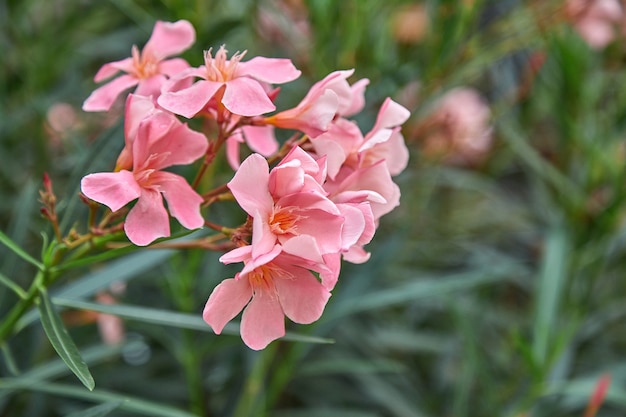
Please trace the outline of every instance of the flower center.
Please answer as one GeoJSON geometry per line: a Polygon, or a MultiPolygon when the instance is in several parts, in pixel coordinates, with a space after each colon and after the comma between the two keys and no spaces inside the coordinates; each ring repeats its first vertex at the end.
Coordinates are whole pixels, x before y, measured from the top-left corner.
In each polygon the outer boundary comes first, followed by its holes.
{"type": "Polygon", "coordinates": [[[275,290],[274,283],[274,279],[294,279],[295,277],[290,273],[274,263],[271,262],[256,268],[248,274],[248,278],[251,285],[257,294],[265,292],[266,293],[273,294],[275,290]]]}
{"type": "Polygon", "coordinates": [[[142,54],[139,50],[136,45],[133,45],[132,50],[133,71],[133,75],[140,79],[146,79],[158,74],[159,61],[151,55],[146,53],[142,54]]]}
{"type": "Polygon", "coordinates": [[[214,58],[211,56],[212,48],[204,52],[204,57],[207,74],[207,80],[218,82],[225,82],[233,79],[238,64],[242,58],[243,58],[247,51],[240,53],[238,52],[233,55],[230,60],[227,60],[227,51],[223,44],[219,49],[214,58]]]}
{"type": "Polygon", "coordinates": [[[298,234],[298,230],[297,223],[305,217],[294,213],[295,209],[294,207],[282,208],[277,206],[269,220],[270,229],[272,233],[281,235],[288,234],[294,235],[298,234]]]}

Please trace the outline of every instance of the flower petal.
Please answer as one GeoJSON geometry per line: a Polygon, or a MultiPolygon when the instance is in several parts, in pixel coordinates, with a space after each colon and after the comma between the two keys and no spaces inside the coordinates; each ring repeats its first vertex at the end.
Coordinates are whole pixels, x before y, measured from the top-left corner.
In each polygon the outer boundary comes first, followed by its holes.
{"type": "Polygon", "coordinates": [[[247,279],[234,279],[230,278],[223,281],[215,288],[208,299],[203,312],[203,318],[206,323],[210,325],[216,334],[220,334],[226,324],[236,316],[246,305],[250,300],[252,296],[252,287],[247,279]]]}
{"type": "Polygon", "coordinates": [[[94,78],[94,82],[98,83],[113,76],[119,71],[123,71],[128,73],[133,71],[134,67],[133,60],[132,58],[126,58],[124,59],[104,64],[98,71],[94,78]]]}
{"type": "Polygon", "coordinates": [[[156,22],[151,36],[142,51],[143,54],[149,54],[159,59],[177,54],[186,50],[195,42],[195,31],[191,23],[185,20],[180,20],[176,22],[168,22],[158,21],[156,22]]]}
{"type": "Polygon", "coordinates": [[[93,91],[83,104],[82,109],[89,112],[102,111],[108,111],[111,107],[119,95],[124,91],[138,84],[138,79],[130,75],[125,74],[107,83],[93,91]]]}
{"type": "Polygon", "coordinates": [[[205,80],[201,80],[196,82],[189,87],[176,91],[163,92],[159,97],[157,101],[160,106],[169,111],[187,118],[191,118],[203,109],[208,102],[223,84],[205,80]]]}
{"type": "Polygon", "coordinates": [[[259,82],[249,78],[243,77],[239,77],[226,82],[226,89],[222,99],[222,103],[228,110],[237,115],[253,117],[276,110],[276,108],[259,82]]]}
{"type": "Polygon", "coordinates": [[[167,203],[170,214],[179,221],[181,225],[188,229],[194,229],[201,228],[204,224],[204,219],[201,214],[200,209],[203,199],[200,195],[196,193],[183,177],[169,172],[161,171],[152,174],[152,179],[154,183],[158,185],[167,203]]]}
{"type": "Polygon", "coordinates": [[[297,70],[290,59],[284,59],[260,57],[256,57],[248,61],[238,63],[236,76],[248,76],[260,81],[272,84],[279,84],[289,82],[296,79],[300,76],[301,71],[297,70]]]}
{"type": "Polygon", "coordinates": [[[241,129],[246,142],[252,151],[267,157],[277,152],[279,145],[274,134],[274,127],[270,125],[264,126],[243,126],[241,129]]]}
{"type": "Polygon", "coordinates": [[[242,318],[240,331],[243,340],[246,345],[252,349],[257,350],[263,349],[272,341],[285,335],[285,331],[284,314],[281,308],[277,295],[267,290],[257,290],[254,295],[251,301],[245,309],[242,318]]]}
{"type": "Polygon", "coordinates": [[[100,173],[90,174],[84,177],[81,182],[81,190],[84,195],[93,200],[107,206],[114,212],[141,195],[141,190],[132,173],[126,170],[112,173],[100,173]]]}
{"type": "Polygon", "coordinates": [[[231,181],[227,184],[237,201],[244,211],[253,217],[258,210],[263,216],[268,217],[273,208],[273,200],[268,190],[269,174],[269,167],[266,159],[260,155],[253,154],[244,160],[231,181]]]}
{"type": "Polygon", "coordinates": [[[158,238],[162,237],[166,237],[170,235],[169,218],[162,199],[160,192],[150,189],[142,189],[141,195],[135,205],[128,214],[125,221],[124,228],[127,236],[132,243],[139,246],[144,246],[149,244],[158,238]]]}
{"type": "Polygon", "coordinates": [[[293,267],[290,272],[298,274],[293,278],[278,278],[274,280],[282,308],[285,315],[294,322],[302,324],[308,324],[318,320],[321,316],[331,294],[309,271],[301,268],[293,267]]]}

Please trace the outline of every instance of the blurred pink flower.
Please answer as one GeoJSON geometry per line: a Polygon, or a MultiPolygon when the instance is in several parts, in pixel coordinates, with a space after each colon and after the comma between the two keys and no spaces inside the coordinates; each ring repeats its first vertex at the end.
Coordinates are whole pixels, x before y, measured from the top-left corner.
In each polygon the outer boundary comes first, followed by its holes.
{"type": "Polygon", "coordinates": [[[195,42],[195,31],[192,25],[184,19],[173,23],[157,21],[154,27],[152,35],[141,52],[136,46],[132,46],[132,57],[109,63],[101,67],[94,78],[95,82],[100,82],[113,76],[120,71],[125,73],[95,90],[85,101],[83,105],[83,111],[108,111],[121,93],[130,88],[136,86],[135,94],[146,96],[151,96],[154,100],[160,93],[161,87],[166,79],[189,67],[188,63],[184,59],[177,58],[166,60],[169,56],[175,55],[188,49],[195,42]]]}
{"type": "Polygon", "coordinates": [[[429,157],[440,158],[449,163],[459,165],[473,165],[482,161],[492,147],[492,129],[490,125],[491,112],[485,101],[475,90],[468,88],[457,88],[449,91],[435,104],[435,108],[425,121],[426,130],[422,148],[423,152],[429,157]]]}
{"type": "Polygon", "coordinates": [[[245,268],[233,278],[224,280],[214,289],[207,302],[203,314],[204,320],[212,327],[216,334],[220,334],[226,324],[243,309],[240,331],[242,338],[246,345],[255,350],[263,349],[272,341],[285,335],[284,316],[297,323],[308,324],[319,319],[331,294],[329,290],[311,271],[321,273],[324,267],[309,260],[290,255],[282,251],[280,245],[275,245],[269,252],[255,259],[252,254],[253,250],[251,246],[240,247],[224,255],[220,260],[225,263],[244,262],[245,268]]]}
{"type": "Polygon", "coordinates": [[[580,35],[592,48],[599,49],[604,48],[616,38],[616,26],[622,22],[624,18],[624,12],[619,0],[567,0],[566,7],[566,11],[569,17],[573,22],[574,26],[580,35]]]}
{"type": "MultiPolygon", "coordinates": [[[[125,332],[123,320],[118,316],[102,313],[98,313],[96,318],[99,332],[104,343],[110,345],[119,345],[125,340],[125,332]]],[[[100,303],[109,305],[116,304],[116,300],[109,292],[101,292],[96,295],[96,300],[100,303]]]]}
{"type": "Polygon", "coordinates": [[[213,58],[210,49],[204,53],[205,65],[197,68],[191,68],[181,73],[167,82],[163,88],[163,93],[158,100],[159,105],[168,110],[187,118],[191,118],[206,108],[213,98],[217,107],[222,106],[233,114],[243,116],[256,116],[276,110],[268,94],[265,84],[280,84],[295,80],[300,76],[300,71],[295,68],[289,59],[282,59],[257,57],[245,62],[240,62],[246,52],[234,54],[229,61],[227,57],[227,51],[222,45],[213,58]],[[195,78],[201,79],[187,87],[186,81],[195,78]]]}
{"type": "Polygon", "coordinates": [[[127,139],[127,146],[131,151],[129,156],[132,161],[132,171],[125,169],[111,173],[96,173],[85,176],[81,183],[82,192],[89,198],[107,206],[113,211],[117,211],[132,200],[139,199],[126,217],[124,228],[129,239],[136,245],[144,246],[158,238],[169,236],[170,232],[168,215],[163,203],[163,197],[167,200],[169,212],[185,227],[192,230],[203,226],[204,220],[200,213],[200,205],[203,200],[189,185],[183,177],[161,169],[174,165],[189,164],[203,156],[208,146],[206,138],[201,134],[190,129],[171,114],[161,111],[156,111],[138,123],[135,131],[133,122],[127,122],[127,132],[136,132],[132,139],[127,139]]]}

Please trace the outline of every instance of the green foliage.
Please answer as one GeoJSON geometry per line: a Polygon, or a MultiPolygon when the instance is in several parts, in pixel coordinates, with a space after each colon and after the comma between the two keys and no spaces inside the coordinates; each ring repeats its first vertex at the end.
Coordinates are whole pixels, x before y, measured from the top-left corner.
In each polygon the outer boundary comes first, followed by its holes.
{"type": "MultiPolygon", "coordinates": [[[[366,417],[409,416],[581,416],[600,376],[609,372],[613,379],[599,417],[622,416],[626,409],[625,316],[626,214],[626,71],[622,38],[601,49],[589,48],[567,19],[562,1],[360,0],[252,1],[131,0],[81,1],[0,0],[0,202],[0,415],[93,416],[189,416],[194,415],[303,417],[326,416],[366,417]],[[200,317],[210,290],[236,270],[219,264],[215,252],[154,248],[138,252],[131,245],[104,251],[106,238],[76,253],[54,239],[54,234],[39,214],[37,191],[44,171],[53,178],[63,233],[81,227],[89,212],[76,196],[81,176],[111,167],[122,145],[111,145],[123,132],[119,119],[81,113],[80,104],[94,88],[93,76],[101,64],[128,56],[132,44],[143,45],[156,20],[189,19],[197,30],[197,46],[183,55],[195,66],[202,62],[198,51],[226,44],[228,50],[291,58],[305,79],[284,87],[279,100],[296,104],[309,85],[334,70],[356,68],[351,81],[369,77],[368,104],[357,120],[366,131],[373,123],[379,105],[388,95],[404,103],[413,114],[403,133],[412,152],[408,169],[399,178],[403,203],[394,213],[383,218],[374,241],[366,247],[373,255],[366,265],[346,265],[321,321],[309,326],[289,327],[288,336],[261,352],[252,352],[241,343],[236,324],[228,325],[221,336],[214,336],[200,317]],[[444,92],[465,85],[479,90],[491,106],[494,143],[482,161],[459,166],[429,154],[425,146],[429,117],[444,92]],[[417,3],[429,23],[418,39],[400,39],[398,13],[408,13],[417,3]],[[96,321],[113,315],[122,321],[126,340],[112,347],[103,343],[96,321]],[[56,132],[47,113],[58,102],[72,109],[69,128],[56,132]],[[103,294],[116,299],[108,305],[98,301],[103,294]]],[[[227,167],[216,167],[213,176],[229,179],[227,167]]],[[[178,242],[197,237],[180,235],[178,242]]]]}

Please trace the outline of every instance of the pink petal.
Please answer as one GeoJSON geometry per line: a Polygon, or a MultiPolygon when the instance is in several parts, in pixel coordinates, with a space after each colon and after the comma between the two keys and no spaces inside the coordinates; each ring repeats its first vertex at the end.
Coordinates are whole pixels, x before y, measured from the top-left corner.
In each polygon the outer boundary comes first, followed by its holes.
{"type": "Polygon", "coordinates": [[[269,183],[269,189],[274,198],[279,198],[284,195],[288,195],[301,191],[304,185],[304,172],[300,165],[299,161],[290,161],[290,163],[277,166],[270,172],[269,183]]]}
{"type": "Polygon", "coordinates": [[[272,233],[268,223],[268,219],[267,216],[263,216],[258,210],[253,217],[252,246],[252,257],[256,259],[263,255],[267,254],[275,248],[276,240],[276,236],[272,233]]]}
{"type": "Polygon", "coordinates": [[[129,94],[127,98],[125,109],[125,120],[124,125],[125,137],[127,141],[126,145],[129,146],[128,139],[132,141],[135,139],[140,122],[150,115],[156,110],[153,102],[149,97],[133,94],[129,94]]]}
{"type": "Polygon", "coordinates": [[[274,84],[279,84],[289,82],[295,80],[300,76],[301,72],[295,68],[290,59],[281,59],[260,57],[256,57],[248,61],[238,63],[236,76],[248,76],[263,82],[274,84]]]}
{"type": "Polygon", "coordinates": [[[251,256],[252,247],[249,245],[246,246],[238,247],[226,253],[219,258],[219,262],[226,264],[241,262],[250,258],[251,256]]]}
{"type": "Polygon", "coordinates": [[[126,74],[115,79],[93,91],[83,104],[82,109],[85,111],[108,111],[111,107],[119,95],[124,91],[138,84],[138,80],[134,77],[126,74]]]}
{"type": "Polygon", "coordinates": [[[323,258],[317,243],[313,237],[308,235],[299,235],[291,238],[282,243],[282,248],[284,252],[297,257],[300,258],[317,263],[323,263],[323,258]]]}
{"type": "Polygon", "coordinates": [[[158,185],[167,203],[170,214],[179,221],[181,225],[188,229],[194,229],[201,228],[204,224],[204,219],[201,214],[200,207],[203,201],[202,197],[196,193],[183,177],[177,175],[172,173],[162,171],[153,173],[151,178],[154,183],[158,185]]]}
{"type": "Polygon", "coordinates": [[[379,111],[376,122],[371,132],[373,132],[381,128],[389,128],[402,125],[410,116],[410,112],[404,107],[390,98],[387,98],[384,102],[379,111]]]}
{"type": "Polygon", "coordinates": [[[245,159],[231,181],[227,184],[241,208],[253,217],[258,210],[263,217],[268,217],[273,208],[273,200],[268,190],[269,172],[269,167],[266,159],[257,154],[253,154],[245,159]]]}
{"type": "Polygon", "coordinates": [[[240,128],[231,135],[231,136],[227,138],[226,143],[226,157],[229,164],[234,171],[238,169],[240,165],[240,146],[244,139],[243,139],[240,128]]]}
{"type": "Polygon", "coordinates": [[[264,126],[243,126],[241,129],[246,142],[252,151],[267,157],[278,151],[279,144],[274,134],[274,127],[270,125],[264,126]]]}
{"type": "Polygon", "coordinates": [[[367,252],[361,247],[357,246],[353,246],[349,251],[343,253],[343,260],[356,264],[360,264],[364,263],[370,259],[371,253],[367,252]]]}
{"type": "Polygon", "coordinates": [[[200,80],[193,84],[189,87],[178,91],[170,92],[165,92],[160,95],[157,101],[160,106],[169,111],[187,118],[191,118],[202,110],[217,91],[224,84],[210,81],[200,80]]]}
{"type": "Polygon", "coordinates": [[[325,132],[336,113],[338,105],[338,96],[331,90],[325,90],[322,94],[316,97],[313,101],[304,103],[295,108],[284,111],[268,118],[267,122],[282,128],[300,130],[312,138],[314,138],[325,132]]]}
{"type": "Polygon", "coordinates": [[[300,269],[298,275],[291,279],[286,278],[274,280],[282,308],[286,316],[294,322],[302,324],[308,324],[318,320],[321,316],[331,294],[309,271],[299,268],[293,268],[294,273],[296,269],[300,269]]]}
{"type": "Polygon", "coordinates": [[[126,58],[121,60],[104,64],[95,75],[94,80],[97,84],[102,81],[111,77],[120,71],[128,73],[132,72],[134,69],[133,58],[126,58]]]}
{"type": "Polygon", "coordinates": [[[366,224],[365,218],[363,213],[359,208],[352,205],[345,204],[337,205],[345,219],[342,230],[342,249],[346,250],[357,243],[359,239],[365,230],[366,224]]]}
{"type": "Polygon", "coordinates": [[[246,345],[252,349],[257,350],[263,349],[272,341],[285,335],[285,330],[284,315],[279,302],[277,295],[269,291],[257,290],[254,295],[251,301],[245,309],[242,318],[240,331],[243,340],[246,345]]]}
{"type": "Polygon", "coordinates": [[[81,190],[84,195],[91,199],[107,206],[114,212],[141,195],[141,189],[131,172],[123,170],[115,173],[97,173],[88,175],[83,178],[81,182],[81,190]]]}
{"type": "Polygon", "coordinates": [[[186,70],[190,67],[189,63],[185,60],[180,58],[175,58],[173,59],[165,60],[159,63],[159,72],[171,78],[178,75],[182,73],[182,71],[186,70]]]}
{"type": "Polygon", "coordinates": [[[365,104],[365,100],[364,93],[366,87],[369,83],[369,79],[362,79],[351,85],[352,100],[350,106],[341,112],[341,116],[345,117],[349,117],[360,112],[364,108],[365,104]]]}
{"type": "Polygon", "coordinates": [[[214,288],[205,306],[203,313],[203,318],[206,323],[210,325],[216,334],[220,334],[226,324],[236,316],[246,305],[250,300],[252,296],[252,287],[247,279],[226,279],[214,288]]]}
{"type": "Polygon", "coordinates": [[[195,41],[195,31],[192,25],[188,21],[182,20],[173,23],[160,21],[156,22],[151,36],[142,51],[143,55],[147,53],[159,59],[178,54],[188,49],[195,41]]]}
{"type": "Polygon", "coordinates": [[[159,128],[158,124],[152,126],[152,131],[157,135],[165,133],[162,137],[158,137],[158,140],[152,143],[150,150],[150,154],[161,154],[166,155],[157,163],[150,166],[154,169],[159,169],[175,165],[187,165],[192,163],[204,155],[208,147],[208,143],[206,137],[202,134],[191,129],[185,124],[180,123],[175,117],[174,122],[169,130],[164,132],[154,131],[159,128]]]}
{"type": "Polygon", "coordinates": [[[276,110],[276,108],[261,85],[257,81],[244,77],[240,77],[231,80],[225,83],[226,87],[222,100],[222,104],[230,111],[235,114],[243,116],[256,116],[276,110]]]}
{"type": "Polygon", "coordinates": [[[142,96],[150,97],[152,100],[156,101],[161,92],[161,88],[166,80],[165,76],[161,74],[158,74],[151,77],[142,79],[139,82],[134,94],[142,96]]]}
{"type": "Polygon", "coordinates": [[[128,214],[125,221],[124,228],[127,236],[132,243],[139,246],[144,246],[149,244],[158,238],[170,236],[169,217],[163,203],[161,194],[157,191],[150,189],[142,189],[141,195],[135,205],[128,214]]]}

